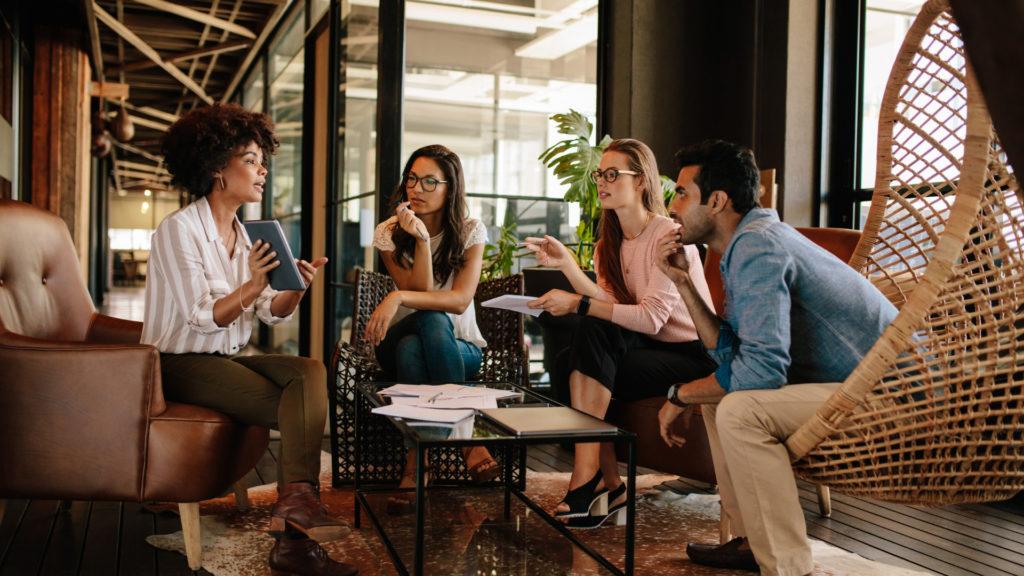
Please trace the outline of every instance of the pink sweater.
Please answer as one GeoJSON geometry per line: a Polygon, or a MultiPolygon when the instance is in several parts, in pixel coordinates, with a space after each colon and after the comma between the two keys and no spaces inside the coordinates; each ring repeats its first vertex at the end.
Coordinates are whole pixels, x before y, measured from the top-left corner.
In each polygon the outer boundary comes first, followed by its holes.
{"type": "MultiPolygon", "coordinates": [[[[635,298],[637,305],[619,304],[602,275],[599,261],[595,254],[595,267],[598,277],[598,284],[605,293],[598,299],[613,302],[612,322],[630,330],[647,335],[656,340],[667,342],[682,342],[698,340],[696,329],[686,306],[672,281],[656,267],[656,249],[658,241],[675,227],[675,222],[664,216],[656,216],[636,240],[623,240],[620,255],[626,287],[635,298]]],[[[697,248],[689,244],[685,249],[691,279],[702,298],[714,312],[714,309],[697,248]]]]}

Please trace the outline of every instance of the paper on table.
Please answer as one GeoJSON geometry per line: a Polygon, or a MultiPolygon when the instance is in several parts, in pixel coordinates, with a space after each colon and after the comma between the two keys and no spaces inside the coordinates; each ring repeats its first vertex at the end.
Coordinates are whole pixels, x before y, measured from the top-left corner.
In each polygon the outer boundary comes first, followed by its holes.
{"type": "Polygon", "coordinates": [[[446,397],[439,397],[432,401],[427,401],[425,397],[391,396],[391,403],[397,405],[439,409],[476,409],[497,408],[497,399],[493,396],[478,396],[456,397],[452,398],[446,397]]]}
{"type": "Polygon", "coordinates": [[[475,414],[474,410],[436,409],[397,404],[391,404],[372,409],[371,413],[407,419],[446,423],[456,423],[475,414]]]}
{"type": "Polygon", "coordinates": [[[461,385],[448,383],[450,384],[431,385],[409,384],[395,384],[380,391],[379,394],[385,396],[428,396],[440,393],[455,391],[466,387],[461,385]]]}
{"type": "Polygon", "coordinates": [[[433,401],[428,403],[419,399],[412,405],[426,408],[445,409],[478,409],[497,408],[497,399],[493,396],[472,396],[470,397],[456,397],[452,398],[442,397],[438,398],[433,401]]]}
{"type": "Polygon", "coordinates": [[[519,396],[521,392],[509,390],[490,388],[483,386],[473,386],[450,384],[431,385],[396,384],[380,391],[379,394],[383,396],[389,396],[394,400],[398,398],[410,397],[422,400],[431,399],[435,402],[455,398],[484,398],[488,397],[496,399],[519,396]]]}
{"type": "Polygon", "coordinates": [[[540,315],[543,311],[542,309],[533,309],[528,307],[527,303],[536,299],[536,297],[506,294],[481,303],[482,306],[510,310],[518,313],[530,315],[536,317],[540,315]]]}

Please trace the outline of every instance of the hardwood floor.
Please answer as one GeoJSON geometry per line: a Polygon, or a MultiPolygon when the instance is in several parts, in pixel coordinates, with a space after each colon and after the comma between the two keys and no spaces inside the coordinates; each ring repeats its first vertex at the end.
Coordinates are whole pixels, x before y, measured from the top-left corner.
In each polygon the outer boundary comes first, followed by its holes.
{"type": "MultiPolygon", "coordinates": [[[[881,503],[833,493],[833,513],[830,519],[819,518],[814,487],[801,483],[801,499],[811,536],[871,559],[941,575],[972,576],[1024,575],[1024,503],[1021,498],[1005,503],[927,509],[881,503]]],[[[175,515],[153,514],[134,503],[74,502],[64,509],[57,501],[8,500],[0,529],[0,576],[50,575],[145,576],[173,576],[190,574],[183,555],[154,549],[145,543],[145,535],[178,531],[181,525],[175,515]]],[[[527,464],[533,471],[564,472],[571,470],[572,454],[556,446],[531,447],[527,464]]],[[[273,440],[271,447],[245,481],[250,486],[274,481],[278,442],[273,440]]],[[[710,485],[678,478],[669,485],[680,492],[710,492],[710,485]]]]}

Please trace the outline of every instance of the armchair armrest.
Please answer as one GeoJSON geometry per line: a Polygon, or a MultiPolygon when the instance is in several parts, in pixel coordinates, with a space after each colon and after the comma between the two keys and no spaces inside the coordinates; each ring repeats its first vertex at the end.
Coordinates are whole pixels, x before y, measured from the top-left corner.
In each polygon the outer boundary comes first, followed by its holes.
{"type": "Polygon", "coordinates": [[[140,342],[143,327],[143,323],[107,316],[96,312],[93,316],[86,341],[100,343],[136,344],[140,342]]]}
{"type": "Polygon", "coordinates": [[[150,416],[165,410],[160,380],[158,351],[150,346],[45,341],[7,333],[0,335],[0,365],[4,366],[4,376],[0,381],[0,462],[5,463],[5,473],[0,476],[0,494],[16,497],[51,497],[103,499],[130,499],[140,493],[150,416]]]}

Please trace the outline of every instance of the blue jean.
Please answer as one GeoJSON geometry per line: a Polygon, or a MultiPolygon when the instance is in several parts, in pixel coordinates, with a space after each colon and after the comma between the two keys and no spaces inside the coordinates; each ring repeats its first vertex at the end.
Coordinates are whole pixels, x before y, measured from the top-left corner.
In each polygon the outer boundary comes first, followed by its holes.
{"type": "Polygon", "coordinates": [[[474,344],[455,337],[452,321],[446,313],[437,311],[417,311],[403,319],[389,329],[384,339],[376,349],[377,358],[387,377],[401,383],[434,383],[463,382],[477,375],[481,364],[481,349],[474,344]]]}

